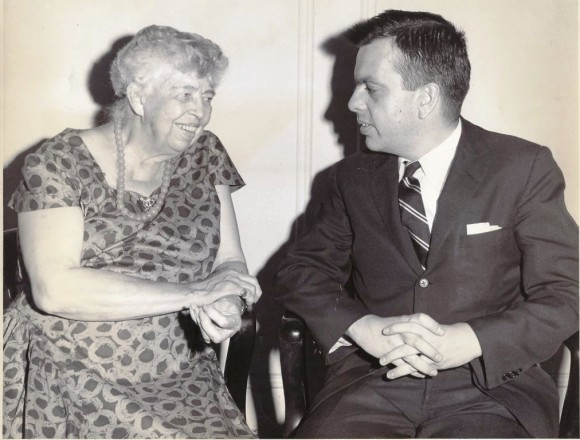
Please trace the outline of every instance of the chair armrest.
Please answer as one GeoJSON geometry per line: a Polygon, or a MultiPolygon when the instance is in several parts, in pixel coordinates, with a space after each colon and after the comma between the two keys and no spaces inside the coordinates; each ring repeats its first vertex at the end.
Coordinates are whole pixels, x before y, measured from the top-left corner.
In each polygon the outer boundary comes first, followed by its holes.
{"type": "Polygon", "coordinates": [[[305,352],[304,348],[305,334],[305,324],[303,320],[293,313],[286,311],[283,316],[279,333],[279,337],[282,377],[284,390],[285,407],[284,438],[290,437],[305,415],[306,405],[305,380],[305,352]]]}
{"type": "Polygon", "coordinates": [[[570,351],[570,366],[569,379],[560,422],[560,429],[559,438],[579,438],[579,333],[577,332],[564,343],[570,351]]]}
{"type": "Polygon", "coordinates": [[[225,382],[232,397],[241,412],[245,415],[247,385],[256,337],[256,318],[254,310],[249,307],[242,316],[242,322],[240,330],[233,336],[230,339],[224,371],[225,382]]]}

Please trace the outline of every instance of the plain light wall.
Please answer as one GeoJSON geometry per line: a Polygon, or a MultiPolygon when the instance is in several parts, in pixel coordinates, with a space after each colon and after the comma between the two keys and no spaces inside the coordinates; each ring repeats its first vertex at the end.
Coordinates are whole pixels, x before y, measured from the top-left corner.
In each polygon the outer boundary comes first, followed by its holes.
{"type": "MultiPolygon", "coordinates": [[[[103,0],[96,2],[75,0],[3,0],[2,143],[5,188],[14,188],[23,152],[66,127],[83,128],[92,126],[100,106],[91,92],[91,72],[118,40],[149,24],[164,24],[203,35],[219,43],[230,60],[230,67],[214,101],[214,115],[208,128],[220,136],[248,186],[234,195],[242,241],[251,273],[258,275],[265,292],[259,315],[260,332],[252,374],[248,421],[255,430],[260,423],[261,435],[276,436],[284,413],[276,338],[278,310],[273,302],[272,279],[276,264],[292,238],[296,223],[309,202],[314,178],[353,149],[356,135],[346,113],[338,118],[328,113],[339,111],[344,102],[335,98],[349,96],[342,79],[350,67],[339,64],[339,57],[325,49],[325,44],[351,24],[389,8],[424,10],[440,13],[466,31],[472,68],[472,84],[462,112],[468,120],[489,129],[518,136],[550,147],[567,180],[566,205],[578,222],[578,5],[576,0],[103,0]]],[[[9,227],[14,221],[7,211],[4,219],[9,227]]]]}

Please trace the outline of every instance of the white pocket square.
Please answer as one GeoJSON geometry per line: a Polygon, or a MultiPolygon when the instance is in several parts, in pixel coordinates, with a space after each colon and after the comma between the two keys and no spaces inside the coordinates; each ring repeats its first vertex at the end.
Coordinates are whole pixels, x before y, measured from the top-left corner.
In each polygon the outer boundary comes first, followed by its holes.
{"type": "Polygon", "coordinates": [[[492,225],[491,226],[489,222],[482,222],[484,223],[480,223],[470,224],[466,225],[467,229],[467,235],[472,235],[484,233],[493,231],[501,229],[501,226],[496,225],[492,225]]]}

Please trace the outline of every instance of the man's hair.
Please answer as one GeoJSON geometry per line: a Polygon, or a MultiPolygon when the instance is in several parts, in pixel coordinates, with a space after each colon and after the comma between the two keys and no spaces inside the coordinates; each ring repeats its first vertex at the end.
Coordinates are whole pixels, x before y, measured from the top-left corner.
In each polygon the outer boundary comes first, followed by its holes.
{"type": "Polygon", "coordinates": [[[469,89],[470,74],[471,68],[467,52],[465,34],[439,15],[425,12],[416,12],[393,10],[387,10],[376,16],[354,26],[346,33],[347,38],[359,47],[370,43],[379,38],[391,38],[400,54],[394,64],[395,69],[403,78],[403,87],[407,90],[415,90],[419,87],[428,83],[435,83],[441,87],[447,116],[454,118],[459,116],[462,104],[469,89]]]}

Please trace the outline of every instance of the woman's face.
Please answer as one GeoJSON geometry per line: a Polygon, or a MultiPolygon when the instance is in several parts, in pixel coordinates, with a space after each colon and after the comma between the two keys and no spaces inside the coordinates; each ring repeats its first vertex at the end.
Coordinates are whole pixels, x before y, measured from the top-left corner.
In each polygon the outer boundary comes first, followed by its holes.
{"type": "Polygon", "coordinates": [[[212,110],[211,101],[215,93],[207,78],[200,78],[197,73],[192,71],[185,73],[172,68],[160,68],[142,98],[143,106],[143,115],[142,122],[145,133],[151,140],[157,150],[161,149],[160,153],[175,155],[190,147],[199,137],[210,120],[212,110]]]}

